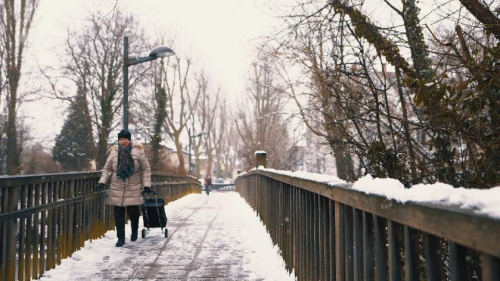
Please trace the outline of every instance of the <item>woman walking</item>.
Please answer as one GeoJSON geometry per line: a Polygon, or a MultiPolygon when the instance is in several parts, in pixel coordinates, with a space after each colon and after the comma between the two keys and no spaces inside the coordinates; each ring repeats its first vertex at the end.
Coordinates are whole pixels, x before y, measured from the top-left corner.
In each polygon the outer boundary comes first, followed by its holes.
{"type": "Polygon", "coordinates": [[[205,178],[205,183],[204,181],[205,186],[205,190],[207,195],[209,195],[210,192],[212,188],[212,180],[210,174],[207,174],[205,178]]]}
{"type": "Polygon", "coordinates": [[[151,192],[151,176],[150,167],[141,144],[133,144],[131,141],[131,133],[126,130],[121,130],[118,135],[118,145],[112,148],[102,172],[102,175],[98,184],[98,188],[103,189],[106,183],[111,180],[111,182],[106,200],[106,204],[114,206],[115,223],[118,240],[115,247],[122,247],[125,243],[125,210],[131,221],[131,231],[132,229],[131,241],[136,241],[138,236],[138,225],[140,213],[140,206],[143,202],[142,192],[151,192]]]}

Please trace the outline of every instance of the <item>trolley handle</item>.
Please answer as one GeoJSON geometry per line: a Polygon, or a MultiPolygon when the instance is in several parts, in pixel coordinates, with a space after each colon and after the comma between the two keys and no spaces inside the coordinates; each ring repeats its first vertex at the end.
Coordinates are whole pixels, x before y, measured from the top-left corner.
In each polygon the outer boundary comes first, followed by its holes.
{"type": "Polygon", "coordinates": [[[149,188],[150,189],[146,189],[142,191],[142,194],[143,196],[148,195],[155,195],[156,197],[156,192],[153,190],[149,188]]]}

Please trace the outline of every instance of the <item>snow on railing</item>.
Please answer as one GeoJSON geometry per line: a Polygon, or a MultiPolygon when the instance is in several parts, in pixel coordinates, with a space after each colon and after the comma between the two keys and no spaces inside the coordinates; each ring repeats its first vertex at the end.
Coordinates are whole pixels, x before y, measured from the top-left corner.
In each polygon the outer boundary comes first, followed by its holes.
{"type": "Polygon", "coordinates": [[[484,190],[457,188],[441,183],[416,185],[407,189],[398,180],[375,178],[369,175],[349,184],[333,176],[302,172],[282,171],[260,167],[239,175],[236,181],[236,190],[257,212],[270,232],[274,242],[278,245],[289,270],[294,271],[299,280],[352,280],[353,275],[360,279],[367,275],[371,281],[376,275],[377,280],[386,280],[388,276],[395,280],[404,276],[404,280],[474,280],[500,280],[500,187],[484,190]]]}

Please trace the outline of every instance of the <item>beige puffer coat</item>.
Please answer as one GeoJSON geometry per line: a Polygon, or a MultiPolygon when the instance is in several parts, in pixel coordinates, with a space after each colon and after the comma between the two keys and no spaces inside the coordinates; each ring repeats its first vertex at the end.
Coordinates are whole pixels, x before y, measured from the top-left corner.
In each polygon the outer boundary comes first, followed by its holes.
{"type": "Polygon", "coordinates": [[[111,178],[111,182],[106,200],[106,204],[116,206],[131,206],[143,204],[142,190],[143,191],[144,186],[151,187],[151,175],[149,163],[145,155],[142,144],[130,144],[134,146],[132,147],[131,154],[134,160],[134,173],[124,181],[120,180],[117,176],[118,153],[118,149],[117,145],[112,148],[102,172],[102,176],[98,182],[106,184],[111,178]]]}

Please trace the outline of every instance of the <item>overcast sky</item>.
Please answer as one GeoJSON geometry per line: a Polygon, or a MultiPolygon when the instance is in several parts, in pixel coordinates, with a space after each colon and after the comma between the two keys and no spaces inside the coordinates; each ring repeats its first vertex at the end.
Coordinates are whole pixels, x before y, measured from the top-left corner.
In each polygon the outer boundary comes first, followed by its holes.
{"type": "MultiPolygon", "coordinates": [[[[30,47],[25,57],[24,71],[36,74],[38,65],[44,67],[51,66],[57,68],[59,60],[55,48],[63,44],[69,26],[76,28],[84,22],[89,10],[97,9],[104,13],[113,13],[113,8],[117,4],[134,14],[143,27],[147,27],[153,37],[159,32],[179,39],[184,43],[183,47],[174,49],[181,57],[192,57],[194,67],[204,68],[214,86],[220,87],[233,106],[242,98],[246,85],[246,77],[250,64],[256,57],[256,46],[261,38],[274,32],[281,24],[272,11],[280,7],[278,3],[292,5],[296,1],[283,0],[118,0],[45,0],[40,2],[39,8],[29,41],[30,47]]],[[[21,108],[32,128],[32,135],[39,141],[50,142],[46,147],[52,147],[51,143],[59,132],[65,118],[66,104],[44,100],[27,104],[21,108]]],[[[389,8],[378,1],[368,1],[363,9],[376,21],[383,25],[397,24],[397,18],[389,8]]],[[[436,24],[435,18],[440,14],[435,12],[427,16],[432,11],[442,4],[431,0],[422,0],[419,4],[424,23],[436,24]]],[[[33,82],[25,76],[25,90],[31,90],[43,86],[44,81],[33,82]]],[[[458,1],[452,1],[446,5],[450,5],[458,1]]]]}
{"type": "MultiPolygon", "coordinates": [[[[250,63],[255,57],[255,49],[258,39],[270,33],[279,21],[270,15],[267,0],[185,0],[181,1],[169,0],[121,0],[118,4],[132,12],[143,26],[151,30],[151,34],[164,33],[181,39],[184,44],[184,49],[176,49],[176,54],[192,57],[194,65],[199,68],[203,67],[214,83],[221,87],[230,100],[234,101],[245,89],[245,77],[250,63]]],[[[38,65],[57,67],[58,59],[55,48],[62,45],[69,26],[76,28],[84,21],[88,10],[95,9],[112,12],[116,1],[62,0],[41,1],[29,41],[30,46],[25,61],[25,70],[36,74],[38,65]]],[[[60,130],[65,118],[65,104],[45,100],[23,106],[22,110],[32,128],[32,133],[36,140],[52,142],[60,130]]],[[[27,87],[34,87],[28,83],[27,87]]]]}

